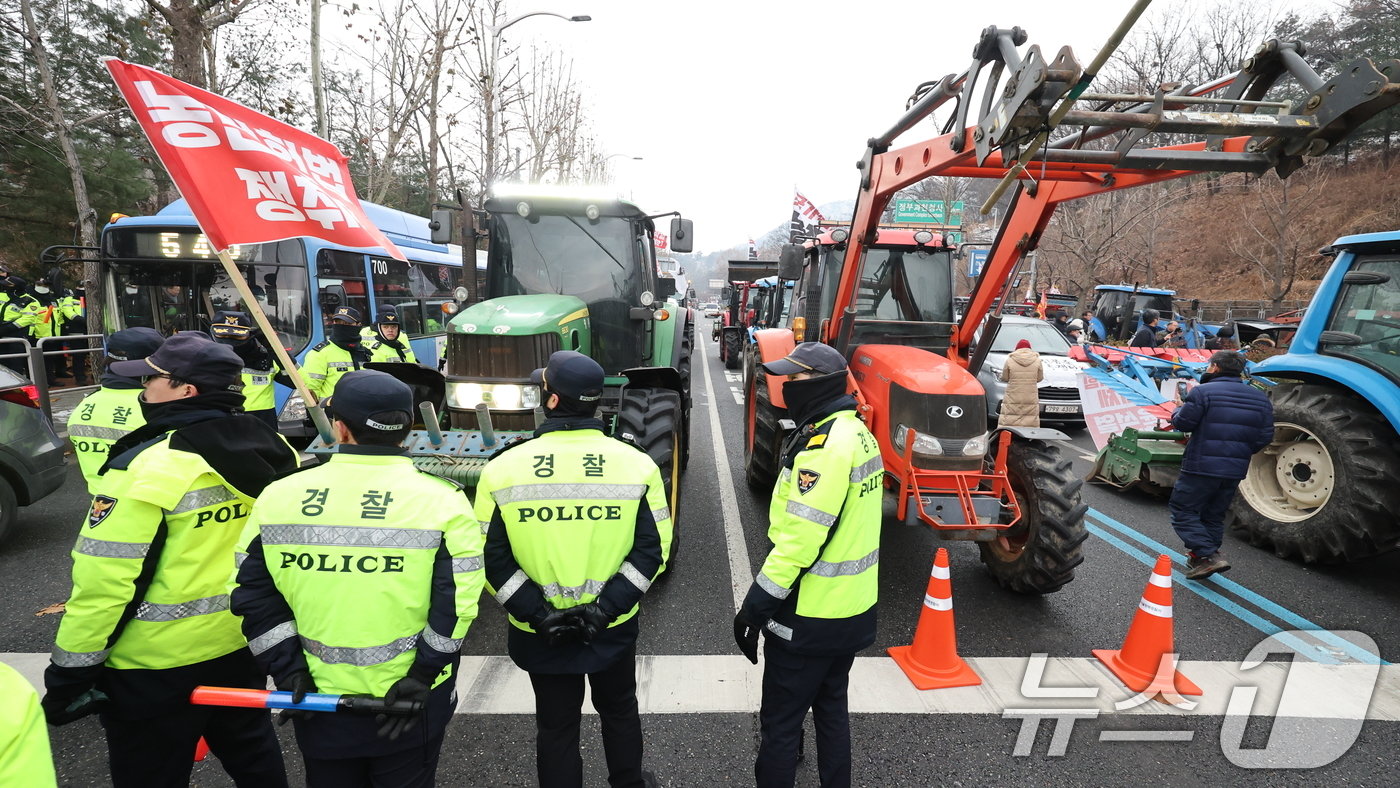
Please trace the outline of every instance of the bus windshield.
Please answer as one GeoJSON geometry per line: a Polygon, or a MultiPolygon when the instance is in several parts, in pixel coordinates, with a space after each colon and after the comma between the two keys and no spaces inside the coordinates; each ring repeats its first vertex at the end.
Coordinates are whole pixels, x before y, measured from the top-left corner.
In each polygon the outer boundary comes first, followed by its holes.
{"type": "MultiPolygon", "coordinates": [[[[122,328],[146,326],[167,334],[182,330],[208,331],[214,313],[224,310],[249,311],[202,234],[188,229],[139,227],[109,229],[102,240],[106,296],[104,332],[109,334],[122,328]]],[[[294,353],[305,347],[311,337],[309,291],[305,253],[299,239],[240,246],[229,249],[240,272],[271,322],[285,348],[294,353]]]]}

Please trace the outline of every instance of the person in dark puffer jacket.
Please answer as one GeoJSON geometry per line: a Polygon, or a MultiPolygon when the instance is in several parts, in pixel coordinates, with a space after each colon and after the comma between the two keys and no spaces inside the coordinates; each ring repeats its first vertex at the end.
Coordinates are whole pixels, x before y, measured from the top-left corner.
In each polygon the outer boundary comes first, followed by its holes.
{"type": "Polygon", "coordinates": [[[1266,394],[1241,380],[1245,359],[1236,351],[1219,351],[1212,355],[1206,374],[1171,417],[1173,428],[1192,433],[1184,454],[1180,476],[1174,487],[1169,503],[1172,527],[1190,552],[1186,577],[1197,581],[1231,567],[1219,550],[1224,536],[1224,517],[1241,481],[1246,475],[1252,455],[1270,444],[1274,436],[1273,405],[1266,394]]]}

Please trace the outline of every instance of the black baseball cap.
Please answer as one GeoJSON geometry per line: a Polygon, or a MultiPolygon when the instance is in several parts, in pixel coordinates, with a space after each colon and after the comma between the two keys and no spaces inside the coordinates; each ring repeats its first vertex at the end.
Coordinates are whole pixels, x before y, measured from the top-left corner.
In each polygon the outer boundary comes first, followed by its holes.
{"type": "Polygon", "coordinates": [[[337,307],[329,318],[329,322],[337,322],[355,325],[359,325],[362,321],[362,317],[359,311],[352,307],[337,307]]]}
{"type": "Polygon", "coordinates": [[[166,339],[152,327],[134,327],[115,332],[107,340],[107,355],[117,362],[141,360],[155,352],[166,339]]]}
{"type": "Polygon", "coordinates": [[[384,431],[402,430],[412,425],[413,392],[408,385],[386,373],[373,370],[358,370],[344,375],[338,380],[330,397],[326,399],[325,405],[334,418],[347,423],[384,431]]]}
{"type": "Polygon", "coordinates": [[[225,339],[236,341],[242,341],[248,339],[252,334],[253,330],[252,323],[248,315],[240,311],[227,310],[216,313],[210,327],[214,340],[225,339]]]}
{"type": "Polygon", "coordinates": [[[546,367],[534,370],[531,376],[531,382],[549,392],[581,402],[596,402],[601,398],[604,386],[604,370],[596,361],[576,351],[557,351],[552,354],[546,367]]]}
{"type": "Polygon", "coordinates": [[[231,347],[216,342],[200,332],[181,332],[165,340],[156,351],[143,359],[115,362],[108,368],[115,374],[136,379],[156,375],[166,375],[191,383],[203,393],[224,389],[239,391],[241,387],[242,360],[231,347]]]}
{"type": "Polygon", "coordinates": [[[798,345],[784,358],[760,365],[770,374],[786,376],[806,372],[812,372],[819,375],[830,374],[847,371],[847,362],[842,354],[830,346],[820,342],[805,342],[798,345]]]}

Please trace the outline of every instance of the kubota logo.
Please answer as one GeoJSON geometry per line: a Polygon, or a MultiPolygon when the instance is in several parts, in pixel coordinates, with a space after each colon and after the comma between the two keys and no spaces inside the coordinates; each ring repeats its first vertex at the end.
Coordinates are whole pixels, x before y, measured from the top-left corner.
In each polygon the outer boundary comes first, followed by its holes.
{"type": "Polygon", "coordinates": [[[947,408],[945,412],[951,418],[955,419],[963,417],[964,412],[962,408],[954,405],[947,408]]]}

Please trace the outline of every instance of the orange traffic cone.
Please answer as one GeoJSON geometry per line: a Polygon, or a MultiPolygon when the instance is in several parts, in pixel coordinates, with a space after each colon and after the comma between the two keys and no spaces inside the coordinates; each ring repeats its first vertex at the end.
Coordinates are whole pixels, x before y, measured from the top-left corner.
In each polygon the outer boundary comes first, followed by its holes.
{"type": "Polygon", "coordinates": [[[1160,555],[1141,599],[1123,646],[1120,650],[1096,649],[1092,652],[1121,681],[1134,692],[1164,697],[1170,703],[1172,696],[1199,696],[1203,694],[1199,687],[1175,669],[1175,651],[1173,643],[1171,558],[1166,555],[1160,555]]]}
{"type": "Polygon", "coordinates": [[[947,549],[941,547],[937,552],[912,646],[890,647],[887,651],[919,690],[981,685],[982,680],[976,673],[957,653],[947,549]]]}
{"type": "Polygon", "coordinates": [[[201,736],[197,743],[193,759],[196,763],[204,761],[211,751],[205,739],[201,736]]]}

